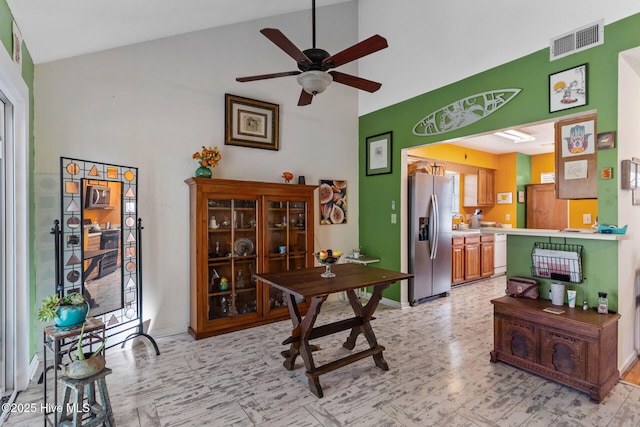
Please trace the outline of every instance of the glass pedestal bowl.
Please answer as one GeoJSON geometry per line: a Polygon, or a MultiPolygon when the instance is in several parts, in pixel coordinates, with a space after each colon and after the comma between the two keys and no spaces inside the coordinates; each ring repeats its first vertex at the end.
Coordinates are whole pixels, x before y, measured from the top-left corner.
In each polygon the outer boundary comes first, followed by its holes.
{"type": "Polygon", "coordinates": [[[331,266],[336,263],[337,263],[341,255],[337,256],[329,255],[325,258],[322,258],[319,252],[315,254],[316,258],[321,265],[325,266],[325,272],[321,273],[321,277],[326,278],[332,278],[336,276],[331,270],[331,266]]]}

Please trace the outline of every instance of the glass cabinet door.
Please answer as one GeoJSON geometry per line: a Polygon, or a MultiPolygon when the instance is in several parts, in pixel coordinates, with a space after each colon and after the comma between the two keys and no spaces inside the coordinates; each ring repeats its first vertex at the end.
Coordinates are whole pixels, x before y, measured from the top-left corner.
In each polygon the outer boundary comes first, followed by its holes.
{"type": "Polygon", "coordinates": [[[207,200],[208,218],[207,246],[208,250],[208,269],[207,320],[258,313],[256,281],[251,277],[257,270],[257,200],[216,199],[212,197],[207,200]]]}
{"type": "MultiPolygon", "coordinates": [[[[298,201],[278,201],[270,199],[267,202],[267,219],[266,248],[268,252],[266,269],[270,272],[299,269],[308,267],[307,262],[307,235],[308,207],[306,202],[298,201]]],[[[283,292],[273,287],[268,287],[268,308],[273,309],[286,306],[283,292]]]]}

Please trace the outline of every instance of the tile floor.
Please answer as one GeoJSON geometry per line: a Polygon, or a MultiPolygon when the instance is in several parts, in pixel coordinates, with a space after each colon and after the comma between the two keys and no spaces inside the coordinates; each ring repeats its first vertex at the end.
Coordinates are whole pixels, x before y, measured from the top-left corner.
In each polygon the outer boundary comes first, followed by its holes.
{"type": "MultiPolygon", "coordinates": [[[[592,404],[585,394],[501,363],[493,364],[488,361],[493,339],[491,299],[504,294],[504,277],[453,289],[450,296],[425,303],[418,307],[404,310],[379,307],[373,326],[379,342],[386,347],[385,355],[390,371],[382,371],[368,358],[320,377],[325,397],[319,400],[310,392],[300,357],[294,372],[283,369],[280,351],[285,348],[280,343],[291,332],[289,321],[196,341],[186,333],[157,339],[162,355],[156,356],[151,346],[138,345],[122,349],[118,347],[108,350],[107,363],[114,372],[106,378],[118,427],[194,426],[450,426],[640,426],[640,387],[619,382],[600,405],[592,404]]],[[[322,347],[314,356],[318,365],[338,354],[348,353],[340,346],[346,337],[346,332],[313,341],[322,347]]],[[[325,303],[317,324],[351,315],[350,307],[341,301],[325,303]]],[[[11,414],[6,426],[39,426],[43,424],[42,414],[11,414]]],[[[41,403],[43,387],[34,380],[28,390],[18,396],[18,403],[41,403]]],[[[361,336],[357,348],[365,345],[361,336]]]]}

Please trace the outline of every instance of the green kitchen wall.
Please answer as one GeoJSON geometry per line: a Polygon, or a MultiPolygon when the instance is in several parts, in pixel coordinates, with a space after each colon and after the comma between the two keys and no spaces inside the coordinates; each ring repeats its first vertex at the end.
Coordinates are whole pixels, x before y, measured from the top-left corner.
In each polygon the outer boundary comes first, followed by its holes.
{"type": "MultiPolygon", "coordinates": [[[[34,64],[30,54],[26,45],[23,42],[22,49],[22,62],[21,75],[28,88],[29,96],[29,117],[28,121],[29,125],[29,164],[34,165],[34,138],[33,125],[34,109],[33,94],[34,72],[34,64]]],[[[13,17],[6,0],[0,0],[0,39],[5,49],[11,57],[13,54],[13,17]]],[[[36,259],[34,246],[30,244],[30,262],[29,267],[30,273],[29,294],[31,299],[29,304],[32,309],[36,305],[35,296],[35,279],[36,275],[35,260],[36,259]]],[[[33,235],[35,228],[33,222],[35,212],[33,200],[34,200],[34,193],[33,180],[34,176],[32,166],[30,166],[29,179],[31,184],[29,190],[29,218],[31,218],[29,228],[30,235],[33,235]]],[[[30,328],[30,350],[32,357],[36,352],[36,345],[39,341],[35,335],[35,328],[30,328]]],[[[34,310],[29,318],[35,322],[34,310]]]]}
{"type": "MultiPolygon", "coordinates": [[[[597,110],[597,131],[615,131],[617,122],[618,53],[640,45],[640,13],[605,26],[604,44],[551,62],[547,48],[465,79],[360,117],[359,124],[360,216],[359,239],[367,254],[381,258],[380,267],[401,270],[401,236],[400,221],[394,224],[390,222],[391,201],[399,201],[401,188],[401,153],[403,149],[455,138],[486,133],[494,130],[561,118],[565,115],[597,110]],[[414,125],[431,113],[453,102],[478,93],[506,88],[518,88],[522,91],[500,110],[468,126],[437,136],[417,136],[412,133],[414,125]],[[587,63],[588,105],[549,114],[548,91],[548,79],[550,74],[587,63]],[[366,176],[366,137],[393,131],[392,152],[392,174],[366,176]]],[[[609,291],[611,308],[617,307],[617,248],[614,242],[580,240],[584,247],[585,259],[592,259],[593,254],[598,254],[599,267],[589,278],[590,283],[603,279],[597,290],[609,291]]],[[[617,180],[598,180],[599,218],[602,224],[617,224],[617,180]]],[[[517,263],[510,251],[507,274],[531,274],[524,266],[530,264],[531,242],[518,236],[509,236],[509,243],[520,246],[521,250],[517,263]]],[[[605,166],[617,169],[617,149],[598,151],[598,169],[605,166]]],[[[400,286],[397,282],[385,291],[384,297],[396,301],[400,301],[400,286]]],[[[519,157],[518,173],[526,169],[526,159],[519,157]]],[[[526,177],[519,177],[518,190],[524,185],[526,177]]],[[[589,300],[593,304],[597,298],[597,292],[594,297],[590,293],[589,300]]]]}
{"type": "MultiPolygon", "coordinates": [[[[525,185],[532,182],[531,171],[531,167],[532,161],[531,156],[520,153],[516,153],[516,198],[519,191],[526,191],[525,185]]],[[[526,221],[526,205],[523,203],[516,203],[517,215],[517,221],[516,228],[524,228],[526,221]]]]}

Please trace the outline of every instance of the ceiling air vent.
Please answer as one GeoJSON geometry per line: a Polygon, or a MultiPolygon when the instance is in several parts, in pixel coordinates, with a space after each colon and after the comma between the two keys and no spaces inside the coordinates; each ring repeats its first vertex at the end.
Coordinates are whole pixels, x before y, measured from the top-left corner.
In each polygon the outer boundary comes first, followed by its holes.
{"type": "Polygon", "coordinates": [[[604,43],[604,20],[587,25],[578,29],[552,39],[550,43],[550,60],[552,61],[569,55],[604,43]]]}

